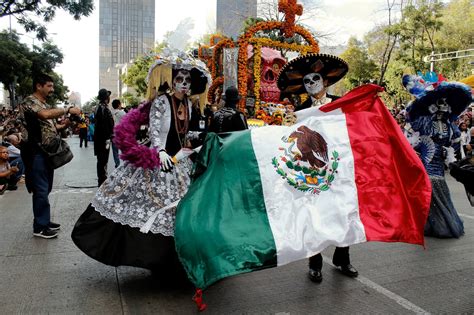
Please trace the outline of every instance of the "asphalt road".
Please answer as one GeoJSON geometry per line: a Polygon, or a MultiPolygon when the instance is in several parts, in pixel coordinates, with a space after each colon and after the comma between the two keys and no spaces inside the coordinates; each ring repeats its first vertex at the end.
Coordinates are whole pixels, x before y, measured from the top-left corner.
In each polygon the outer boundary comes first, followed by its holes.
{"type": "MultiPolygon", "coordinates": [[[[204,313],[213,314],[406,314],[414,313],[451,314],[474,314],[474,209],[468,203],[461,185],[448,176],[448,182],[455,205],[465,224],[465,235],[459,239],[446,239],[426,238],[426,248],[407,244],[367,243],[351,246],[351,259],[361,275],[355,279],[347,278],[330,265],[333,247],[324,252],[323,283],[314,285],[307,277],[307,261],[301,261],[281,267],[223,279],[206,290],[204,297],[209,308],[204,313]]],[[[50,240],[39,239],[32,236],[32,220],[31,199],[22,183],[17,191],[7,191],[0,199],[0,314],[36,314],[40,313],[63,314],[147,314],[197,314],[195,305],[191,300],[194,288],[185,282],[162,281],[146,270],[128,267],[109,267],[93,260],[77,249],[70,238],[72,227],[95,193],[96,173],[92,146],[80,149],[78,137],[68,139],[76,156],[71,163],[56,171],[54,188],[50,197],[53,221],[63,224],[59,238],[50,240]]]]}

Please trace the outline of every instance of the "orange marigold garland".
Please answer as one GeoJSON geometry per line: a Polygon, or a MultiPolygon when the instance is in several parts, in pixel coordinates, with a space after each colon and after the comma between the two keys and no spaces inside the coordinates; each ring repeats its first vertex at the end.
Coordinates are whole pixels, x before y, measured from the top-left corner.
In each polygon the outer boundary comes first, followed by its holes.
{"type": "Polygon", "coordinates": [[[253,47],[254,53],[253,57],[254,59],[253,67],[254,83],[255,108],[255,111],[258,111],[260,103],[260,85],[261,77],[260,79],[261,71],[261,46],[257,44],[253,47]]]}
{"type": "Polygon", "coordinates": [[[223,85],[224,81],[224,77],[222,76],[215,79],[213,79],[213,81],[208,91],[208,100],[210,104],[214,104],[215,102],[215,93],[217,89],[223,85]]]}
{"type": "MultiPolygon", "coordinates": [[[[240,110],[244,112],[246,103],[245,99],[247,95],[247,61],[248,57],[247,50],[248,43],[254,43],[261,46],[283,48],[297,51],[303,54],[310,52],[319,53],[319,45],[308,30],[298,25],[294,25],[293,28],[294,32],[300,35],[306,41],[308,45],[302,45],[282,43],[278,41],[274,41],[266,38],[260,38],[252,37],[259,31],[275,29],[280,29],[284,31],[285,23],[277,21],[263,21],[265,22],[260,22],[251,27],[242,35],[240,37],[238,41],[239,50],[238,63],[238,77],[239,93],[242,97],[239,106],[240,110]]],[[[259,97],[256,100],[257,107],[259,103],[259,97]]],[[[261,81],[259,77],[257,81],[261,81]]]]}
{"type": "Polygon", "coordinates": [[[211,68],[211,75],[213,79],[217,77],[217,75],[221,75],[221,71],[218,71],[219,59],[221,57],[223,48],[231,48],[235,47],[235,43],[230,39],[226,38],[221,40],[216,44],[215,45],[213,49],[213,54],[211,68]]]}

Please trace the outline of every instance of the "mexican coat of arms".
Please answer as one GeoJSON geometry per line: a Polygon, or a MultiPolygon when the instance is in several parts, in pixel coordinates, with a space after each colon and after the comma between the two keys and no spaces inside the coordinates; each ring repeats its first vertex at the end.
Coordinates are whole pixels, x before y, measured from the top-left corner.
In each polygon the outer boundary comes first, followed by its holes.
{"type": "Polygon", "coordinates": [[[340,158],[337,151],[333,151],[330,158],[328,155],[328,146],[326,140],[317,132],[305,126],[300,126],[287,137],[282,138],[284,145],[279,148],[281,155],[272,159],[272,163],[279,175],[291,186],[300,191],[318,194],[329,189],[336,176],[340,158]]]}

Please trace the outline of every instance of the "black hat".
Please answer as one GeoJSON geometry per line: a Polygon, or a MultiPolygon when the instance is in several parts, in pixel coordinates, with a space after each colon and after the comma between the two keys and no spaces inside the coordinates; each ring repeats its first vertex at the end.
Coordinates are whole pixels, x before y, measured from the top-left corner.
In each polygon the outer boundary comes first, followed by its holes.
{"type": "Polygon", "coordinates": [[[423,92],[421,96],[413,101],[407,109],[409,121],[412,121],[421,116],[431,116],[438,110],[440,106],[449,106],[449,115],[451,120],[456,120],[459,115],[468,107],[472,100],[471,90],[470,87],[465,84],[458,82],[449,82],[443,81],[434,89],[423,92]]]}
{"type": "Polygon", "coordinates": [[[236,87],[235,86],[231,86],[226,89],[225,94],[223,97],[223,100],[230,103],[237,102],[241,99],[241,97],[236,87]]]}
{"type": "Polygon", "coordinates": [[[100,89],[98,93],[97,99],[100,101],[104,101],[111,95],[111,91],[109,91],[105,89],[100,89]]]}
{"type": "Polygon", "coordinates": [[[340,80],[348,72],[348,64],[342,59],[338,57],[326,54],[320,54],[310,53],[296,58],[284,65],[278,77],[277,84],[282,93],[301,94],[306,92],[303,82],[303,77],[308,74],[313,72],[318,73],[327,81],[327,86],[330,86],[340,80]]]}

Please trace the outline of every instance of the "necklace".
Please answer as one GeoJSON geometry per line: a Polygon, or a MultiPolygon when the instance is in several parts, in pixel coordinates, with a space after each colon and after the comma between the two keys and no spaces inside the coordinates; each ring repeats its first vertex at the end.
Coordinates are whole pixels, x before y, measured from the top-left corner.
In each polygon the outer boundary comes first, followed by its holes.
{"type": "Polygon", "coordinates": [[[187,99],[185,97],[182,101],[173,96],[172,98],[173,112],[176,131],[177,131],[178,135],[184,136],[187,133],[188,129],[189,120],[188,117],[188,112],[187,108],[185,104],[187,103],[187,99]],[[178,103],[179,101],[179,105],[178,107],[178,103]]]}

